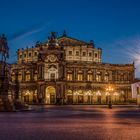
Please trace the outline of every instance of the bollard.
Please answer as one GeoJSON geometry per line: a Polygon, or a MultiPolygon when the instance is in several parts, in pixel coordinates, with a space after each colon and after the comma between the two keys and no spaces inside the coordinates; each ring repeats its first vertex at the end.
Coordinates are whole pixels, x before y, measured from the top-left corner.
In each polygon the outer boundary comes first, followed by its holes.
{"type": "Polygon", "coordinates": [[[112,105],[111,101],[109,101],[108,108],[111,109],[112,109],[112,105]]]}

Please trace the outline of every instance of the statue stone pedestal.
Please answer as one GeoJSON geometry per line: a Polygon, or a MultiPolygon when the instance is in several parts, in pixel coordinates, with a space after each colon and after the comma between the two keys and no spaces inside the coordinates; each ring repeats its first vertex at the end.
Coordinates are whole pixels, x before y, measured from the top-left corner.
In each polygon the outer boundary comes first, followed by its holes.
{"type": "Polygon", "coordinates": [[[0,98],[0,111],[6,111],[11,112],[9,111],[14,111],[15,109],[14,105],[13,100],[9,99],[8,96],[4,95],[1,95],[0,98]]]}

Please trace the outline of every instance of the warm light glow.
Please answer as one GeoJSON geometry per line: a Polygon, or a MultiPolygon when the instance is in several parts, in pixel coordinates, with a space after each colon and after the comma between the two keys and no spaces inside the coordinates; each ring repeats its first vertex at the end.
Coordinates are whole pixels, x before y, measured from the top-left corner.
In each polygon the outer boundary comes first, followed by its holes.
{"type": "Polygon", "coordinates": [[[106,91],[114,91],[113,87],[109,86],[110,87],[106,88],[106,91]]]}
{"type": "Polygon", "coordinates": [[[68,73],[67,75],[67,79],[68,81],[72,81],[72,73],[68,73]]]}
{"type": "Polygon", "coordinates": [[[101,96],[101,92],[99,91],[97,91],[96,94],[97,96],[101,96]]]}
{"type": "Polygon", "coordinates": [[[82,81],[83,79],[83,75],[84,74],[80,73],[76,76],[78,76],[78,81],[82,81]]]}
{"type": "Polygon", "coordinates": [[[113,95],[117,96],[120,95],[116,92],[115,91],[113,95]]]}
{"type": "Polygon", "coordinates": [[[91,91],[90,90],[86,92],[85,95],[91,96],[89,95],[91,95],[91,91]]]}
{"type": "Polygon", "coordinates": [[[111,94],[108,92],[106,92],[105,95],[108,96],[111,94]]]}
{"type": "Polygon", "coordinates": [[[78,95],[80,94],[76,91],[75,90],[74,95],[78,95]]]}
{"type": "Polygon", "coordinates": [[[30,81],[30,72],[28,70],[26,73],[26,81],[30,81]]]}
{"type": "Polygon", "coordinates": [[[92,81],[93,77],[92,74],[89,73],[87,76],[87,80],[90,81],[92,81]]]}

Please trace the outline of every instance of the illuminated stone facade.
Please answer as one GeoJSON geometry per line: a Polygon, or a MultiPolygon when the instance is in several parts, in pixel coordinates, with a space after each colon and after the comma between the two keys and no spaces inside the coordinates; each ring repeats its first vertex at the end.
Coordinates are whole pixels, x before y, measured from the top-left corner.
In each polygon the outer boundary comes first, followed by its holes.
{"type": "Polygon", "coordinates": [[[96,48],[92,41],[89,43],[72,38],[68,37],[65,32],[61,38],[57,38],[54,32],[53,32],[47,42],[43,43],[37,43],[35,47],[23,49],[18,50],[18,60],[17,64],[13,64],[11,73],[13,82],[18,81],[19,89],[19,98],[25,102],[36,103],[57,104],[55,103],[76,104],[105,104],[109,102],[109,97],[113,103],[123,103],[127,102],[132,99],[131,90],[131,84],[134,80],[134,64],[111,64],[102,62],[102,48],[96,48]]]}

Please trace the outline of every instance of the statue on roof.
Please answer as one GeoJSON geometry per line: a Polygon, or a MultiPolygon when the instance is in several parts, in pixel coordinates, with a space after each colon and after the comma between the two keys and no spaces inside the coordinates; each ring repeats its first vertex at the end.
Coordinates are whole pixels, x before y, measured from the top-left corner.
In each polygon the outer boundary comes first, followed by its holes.
{"type": "Polygon", "coordinates": [[[51,39],[56,39],[57,38],[56,33],[57,32],[51,32],[51,39]]]}
{"type": "Polygon", "coordinates": [[[7,58],[9,58],[9,49],[7,41],[7,39],[3,33],[1,37],[0,35],[0,53],[2,57],[1,59],[2,61],[6,61],[7,58]]]}
{"type": "Polygon", "coordinates": [[[48,45],[50,49],[52,49],[56,47],[54,46],[58,46],[58,41],[56,33],[57,34],[56,32],[51,32],[51,36],[49,37],[48,38],[48,45]]]}
{"type": "Polygon", "coordinates": [[[95,47],[94,41],[92,40],[90,40],[90,45],[93,47],[95,47]]]}
{"type": "Polygon", "coordinates": [[[63,37],[66,37],[67,35],[66,30],[64,30],[63,35],[63,37]]]}

